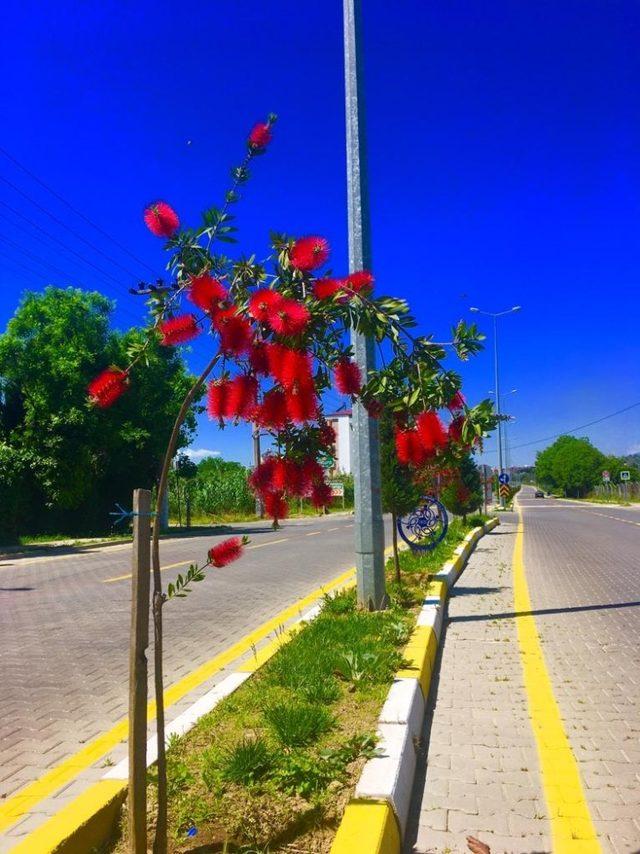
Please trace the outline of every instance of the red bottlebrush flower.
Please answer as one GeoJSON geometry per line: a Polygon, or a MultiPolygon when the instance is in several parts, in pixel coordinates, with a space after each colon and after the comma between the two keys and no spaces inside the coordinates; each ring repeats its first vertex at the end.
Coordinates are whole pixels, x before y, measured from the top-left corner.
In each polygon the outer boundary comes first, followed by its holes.
{"type": "Polygon", "coordinates": [[[344,286],[343,280],[326,278],[322,279],[316,280],[313,287],[315,297],[319,300],[325,300],[334,297],[344,286]]]}
{"type": "Polygon", "coordinates": [[[314,389],[313,370],[312,355],[305,351],[299,350],[290,350],[285,356],[282,369],[281,382],[286,388],[291,388],[296,385],[301,388],[314,389]]]}
{"type": "Polygon", "coordinates": [[[237,355],[250,352],[253,342],[253,334],[250,321],[238,313],[236,308],[230,308],[220,311],[213,319],[213,324],[220,336],[220,346],[222,351],[229,355],[237,355]]]}
{"type": "Polygon", "coordinates": [[[311,236],[298,239],[294,244],[290,252],[290,262],[292,267],[304,272],[309,272],[316,269],[321,266],[327,261],[329,254],[329,245],[326,239],[318,236],[311,236]]]}
{"type": "Polygon", "coordinates": [[[313,386],[313,368],[311,355],[305,351],[291,349],[277,343],[272,343],[266,346],[270,373],[286,388],[290,388],[296,383],[300,386],[309,387],[313,386]]]}
{"type": "Polygon", "coordinates": [[[185,314],[166,319],[159,324],[159,329],[161,336],[161,344],[165,346],[173,346],[190,341],[198,335],[200,331],[196,317],[192,314],[185,314]]]}
{"type": "Polygon", "coordinates": [[[261,288],[253,293],[249,300],[248,309],[253,318],[261,322],[268,322],[272,313],[278,310],[284,299],[279,292],[266,288],[261,288]]]}
{"type": "Polygon", "coordinates": [[[270,142],[272,138],[272,133],[269,125],[265,123],[256,123],[249,134],[248,141],[250,148],[255,149],[264,149],[270,142]]]}
{"type": "Polygon", "coordinates": [[[229,394],[230,382],[227,380],[218,380],[210,383],[208,387],[207,402],[207,410],[210,418],[214,420],[219,419],[223,419],[229,415],[229,394]]]}
{"type": "Polygon", "coordinates": [[[296,382],[286,392],[286,403],[287,413],[290,419],[295,423],[303,423],[316,418],[318,413],[317,398],[314,387],[302,385],[296,382]]]}
{"type": "Polygon", "coordinates": [[[356,363],[345,357],[339,360],[334,369],[334,380],[336,388],[340,393],[348,395],[357,395],[361,389],[362,381],[362,377],[360,369],[356,363]]]}
{"type": "Polygon", "coordinates": [[[248,375],[239,375],[232,380],[229,385],[227,401],[227,411],[229,416],[250,419],[253,415],[256,407],[258,386],[257,380],[253,377],[248,375]]]}
{"type": "Polygon", "coordinates": [[[458,416],[452,420],[448,428],[448,436],[450,441],[454,443],[459,443],[462,439],[462,431],[464,423],[464,416],[458,416]]]}
{"type": "Polygon", "coordinates": [[[447,405],[447,407],[451,412],[455,412],[459,411],[464,410],[466,403],[465,398],[460,391],[456,391],[447,405]]]}
{"type": "Polygon", "coordinates": [[[264,498],[265,513],[275,521],[281,520],[287,518],[289,510],[288,504],[284,497],[281,493],[268,493],[264,498]]]}
{"type": "Polygon", "coordinates": [[[314,487],[324,481],[324,470],[320,464],[312,457],[308,457],[303,462],[301,466],[301,489],[303,495],[310,495],[314,487]]]}
{"type": "Polygon", "coordinates": [[[163,201],[158,201],[146,206],[144,213],[144,221],[148,228],[155,236],[168,238],[174,235],[180,226],[180,221],[178,215],[169,204],[163,201]]]}
{"type": "Polygon", "coordinates": [[[271,491],[283,493],[288,490],[287,489],[290,470],[291,465],[289,461],[283,458],[279,457],[274,459],[271,481],[271,491]]]}
{"type": "Polygon", "coordinates": [[[384,406],[380,401],[372,400],[366,404],[366,408],[370,418],[379,419],[382,414],[384,410],[384,406]]]}
{"type": "Polygon", "coordinates": [[[272,481],[275,458],[271,456],[266,456],[252,471],[248,479],[250,486],[257,494],[264,495],[273,490],[272,487],[272,481]]]}
{"type": "Polygon", "coordinates": [[[106,408],[112,405],[124,392],[128,386],[127,374],[119,369],[112,368],[108,368],[101,373],[88,384],[88,394],[92,401],[94,403],[101,408],[106,408]]]}
{"type": "Polygon", "coordinates": [[[407,430],[397,430],[395,436],[396,450],[399,462],[404,465],[410,465],[419,466],[423,464],[427,458],[427,453],[421,442],[417,430],[413,429],[407,430]]]}
{"type": "Polygon", "coordinates": [[[266,347],[263,343],[255,343],[252,347],[249,353],[249,363],[253,371],[257,374],[267,375],[269,372],[269,365],[266,347]]]}
{"type": "Polygon", "coordinates": [[[191,278],[188,294],[191,301],[199,308],[208,313],[214,313],[223,307],[228,298],[228,291],[220,281],[207,274],[191,278]]]}
{"type": "Polygon", "coordinates": [[[216,567],[220,568],[226,566],[240,558],[243,553],[244,549],[242,541],[240,537],[232,537],[216,545],[209,550],[208,555],[209,563],[216,567]]]}
{"type": "Polygon", "coordinates": [[[319,509],[330,506],[333,500],[331,487],[325,482],[313,485],[310,498],[312,503],[315,508],[319,509]]]}
{"type": "Polygon", "coordinates": [[[346,284],[352,291],[358,294],[362,292],[371,292],[374,280],[373,276],[369,271],[362,271],[354,272],[347,277],[346,284]]]}
{"type": "Polygon", "coordinates": [[[417,428],[420,439],[424,448],[428,452],[432,452],[439,448],[444,447],[447,443],[447,433],[443,424],[438,415],[432,411],[426,411],[421,413],[417,418],[417,428]]]}
{"type": "Polygon", "coordinates": [[[288,420],[287,405],[287,401],[283,392],[278,389],[273,389],[265,395],[261,404],[256,407],[254,417],[259,426],[278,430],[283,428],[286,424],[288,420]]]}
{"type": "Polygon", "coordinates": [[[332,448],[336,442],[336,431],[331,425],[325,422],[326,423],[321,424],[319,430],[319,438],[322,445],[326,448],[332,448]]]}
{"type": "Polygon", "coordinates": [[[280,304],[275,306],[273,310],[269,313],[268,322],[272,330],[280,335],[291,336],[301,334],[306,328],[310,319],[310,314],[305,305],[295,300],[283,299],[280,304]]]}

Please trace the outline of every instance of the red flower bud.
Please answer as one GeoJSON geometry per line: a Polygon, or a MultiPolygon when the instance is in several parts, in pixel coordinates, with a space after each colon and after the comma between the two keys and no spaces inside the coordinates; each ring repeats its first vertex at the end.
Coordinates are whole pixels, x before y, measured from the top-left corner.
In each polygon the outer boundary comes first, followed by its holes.
{"type": "Polygon", "coordinates": [[[177,214],[170,205],[163,201],[157,201],[147,206],[144,212],[144,221],[148,228],[155,236],[168,238],[174,235],[180,226],[180,221],[177,214]]]}

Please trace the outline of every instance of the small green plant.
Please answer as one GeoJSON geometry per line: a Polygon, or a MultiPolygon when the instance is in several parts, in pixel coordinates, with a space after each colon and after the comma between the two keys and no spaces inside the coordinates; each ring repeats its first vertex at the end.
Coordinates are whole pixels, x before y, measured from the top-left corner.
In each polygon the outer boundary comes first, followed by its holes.
{"type": "Polygon", "coordinates": [[[336,674],[352,685],[357,686],[362,682],[371,680],[380,663],[380,656],[374,653],[368,652],[362,653],[355,651],[349,651],[342,655],[336,667],[336,674]]]}
{"type": "Polygon", "coordinates": [[[356,592],[354,588],[348,591],[335,594],[325,594],[323,598],[323,614],[339,615],[353,613],[356,609],[356,592]]]}
{"type": "Polygon", "coordinates": [[[307,745],[314,741],[322,734],[330,730],[334,724],[334,718],[324,707],[305,703],[293,703],[288,705],[283,704],[273,705],[264,711],[264,715],[267,722],[279,741],[286,747],[297,747],[307,745]]]}
{"type": "Polygon", "coordinates": [[[218,754],[210,750],[204,758],[202,777],[208,788],[213,789],[219,782],[234,783],[239,785],[250,786],[264,777],[273,768],[273,758],[264,738],[249,738],[245,737],[231,749],[218,754]]]}

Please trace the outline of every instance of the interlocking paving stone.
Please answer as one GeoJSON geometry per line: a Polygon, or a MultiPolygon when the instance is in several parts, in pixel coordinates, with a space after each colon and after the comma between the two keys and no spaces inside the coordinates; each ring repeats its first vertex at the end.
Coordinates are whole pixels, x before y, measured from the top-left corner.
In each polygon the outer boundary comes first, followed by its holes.
{"type": "Polygon", "coordinates": [[[416,781],[412,811],[405,850],[420,852],[466,851],[466,835],[473,835],[488,843],[495,852],[551,851],[551,846],[533,734],[529,724],[515,622],[491,616],[513,611],[511,561],[515,532],[513,518],[480,540],[449,601],[447,625],[441,648],[439,670],[432,686],[424,736],[429,738],[428,751],[416,781]]]}
{"type": "MultiPolygon", "coordinates": [[[[4,557],[0,569],[0,607],[3,613],[0,629],[0,797],[8,797],[127,716],[130,579],[103,584],[103,580],[130,572],[130,545],[93,550],[80,555],[33,558],[4,557]]],[[[222,571],[211,571],[205,582],[195,585],[188,599],[169,603],[165,611],[165,684],[169,686],[302,597],[354,564],[353,519],[345,515],[290,522],[274,534],[266,523],[241,526],[252,537],[252,545],[286,537],[288,541],[248,551],[240,562],[222,571]],[[305,537],[308,530],[321,530],[321,536],[305,537]]],[[[162,566],[198,558],[218,539],[219,535],[166,541],[161,544],[162,566]]],[[[21,820],[0,839],[0,852],[8,849],[6,840],[22,834],[83,789],[76,784],[36,806],[37,818],[21,820]]],[[[105,772],[99,767],[83,772],[83,784],[105,772]]],[[[184,566],[162,572],[165,586],[184,566]]],[[[151,684],[153,651],[152,642],[147,653],[151,684]]],[[[124,755],[120,747],[109,754],[115,762],[124,755]]],[[[169,720],[184,709],[178,704],[170,709],[169,720]]]]}
{"type": "MultiPolygon", "coordinates": [[[[638,509],[598,508],[529,498],[523,489],[524,559],[533,611],[553,689],[581,775],[587,801],[604,852],[631,854],[640,850],[640,531],[638,509]]],[[[408,851],[466,851],[465,836],[469,833],[486,841],[495,852],[549,851],[550,835],[533,736],[528,718],[514,622],[511,568],[515,517],[506,515],[500,528],[482,540],[457,586],[451,601],[439,676],[432,690],[426,727],[431,739],[422,777],[418,777],[406,847],[408,851]],[[492,788],[498,781],[504,799],[501,813],[492,788]],[[465,767],[464,783],[455,777],[455,769],[465,767]],[[491,825],[492,809],[501,820],[491,825]]]]}

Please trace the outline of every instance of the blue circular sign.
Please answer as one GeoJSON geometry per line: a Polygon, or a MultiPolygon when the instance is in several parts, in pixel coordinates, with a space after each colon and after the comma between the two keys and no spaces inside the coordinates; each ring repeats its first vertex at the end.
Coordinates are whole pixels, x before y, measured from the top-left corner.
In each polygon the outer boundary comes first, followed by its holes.
{"type": "Polygon", "coordinates": [[[498,479],[501,484],[508,484],[510,480],[510,477],[508,473],[502,473],[500,474],[498,479]]]}

